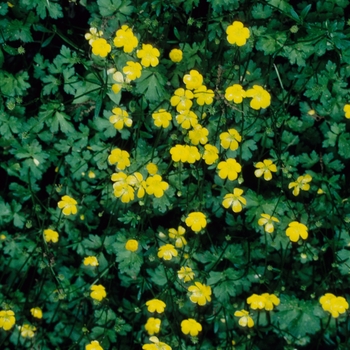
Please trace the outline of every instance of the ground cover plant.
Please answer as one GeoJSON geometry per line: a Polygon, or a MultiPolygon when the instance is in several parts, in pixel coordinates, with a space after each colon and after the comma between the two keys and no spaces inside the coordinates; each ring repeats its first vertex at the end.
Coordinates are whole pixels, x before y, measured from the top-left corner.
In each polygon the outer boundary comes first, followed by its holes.
{"type": "Polygon", "coordinates": [[[0,4],[0,145],[1,149],[0,188],[0,349],[148,349],[349,349],[350,197],[350,43],[349,0],[290,2],[286,1],[204,0],[149,1],[109,0],[87,1],[15,0],[0,4]]]}

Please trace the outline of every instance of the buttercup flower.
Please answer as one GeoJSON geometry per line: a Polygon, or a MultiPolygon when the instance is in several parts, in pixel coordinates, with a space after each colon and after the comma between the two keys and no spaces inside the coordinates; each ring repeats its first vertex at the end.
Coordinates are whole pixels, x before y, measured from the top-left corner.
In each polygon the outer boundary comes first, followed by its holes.
{"type": "Polygon", "coordinates": [[[112,150],[110,155],[108,156],[108,160],[111,165],[117,163],[116,165],[117,169],[122,170],[126,169],[125,168],[130,166],[130,159],[129,161],[130,156],[129,153],[118,148],[112,150]]]}
{"type": "Polygon", "coordinates": [[[152,195],[152,193],[155,197],[159,198],[163,196],[164,195],[164,191],[168,189],[170,184],[166,183],[168,182],[162,181],[162,177],[159,175],[153,175],[155,176],[148,177],[146,180],[146,190],[147,194],[152,195]]]}
{"type": "Polygon", "coordinates": [[[145,323],[145,328],[149,335],[153,335],[158,333],[160,332],[161,320],[158,318],[154,318],[152,317],[148,319],[146,325],[145,323]]]}
{"type": "Polygon", "coordinates": [[[88,174],[88,176],[90,179],[94,179],[96,176],[96,175],[91,169],[88,174]]]}
{"type": "Polygon", "coordinates": [[[312,179],[311,175],[307,174],[303,176],[299,176],[296,181],[297,182],[291,182],[288,187],[289,189],[294,188],[292,193],[293,193],[294,196],[298,196],[300,192],[300,189],[304,191],[308,191],[310,188],[310,184],[308,183],[312,181],[312,179]]]}
{"type": "Polygon", "coordinates": [[[280,304],[280,300],[277,296],[273,294],[263,293],[261,296],[265,298],[265,309],[266,311],[270,311],[273,310],[274,306],[278,306],[280,304]]]}
{"type": "Polygon", "coordinates": [[[129,251],[134,252],[138,250],[138,241],[133,239],[129,239],[126,243],[125,245],[125,249],[129,251]]]}
{"type": "Polygon", "coordinates": [[[350,104],[346,104],[343,109],[343,110],[345,113],[345,117],[348,119],[350,119],[350,104]]]}
{"type": "Polygon", "coordinates": [[[203,76],[196,70],[191,70],[189,74],[186,74],[183,78],[183,82],[185,83],[186,87],[186,89],[191,90],[197,89],[202,85],[203,81],[203,76]]]}
{"type": "Polygon", "coordinates": [[[163,342],[159,341],[159,339],[155,336],[151,336],[149,339],[150,341],[154,343],[155,344],[147,344],[143,345],[142,349],[145,350],[172,350],[172,348],[170,346],[163,342]]]}
{"type": "Polygon", "coordinates": [[[212,294],[210,285],[209,287],[199,282],[195,282],[195,284],[189,287],[188,291],[192,293],[190,297],[190,300],[194,303],[196,303],[201,306],[204,306],[206,303],[211,301],[211,294],[212,294]]]}
{"type": "Polygon", "coordinates": [[[158,299],[153,299],[146,302],[146,305],[148,309],[148,311],[152,313],[156,311],[158,313],[163,313],[166,306],[166,304],[162,301],[158,299]]]}
{"type": "Polygon", "coordinates": [[[154,175],[156,174],[158,170],[158,166],[156,164],[152,163],[148,163],[146,167],[147,170],[150,175],[154,175]]]}
{"type": "Polygon", "coordinates": [[[250,107],[256,110],[258,110],[262,108],[266,108],[270,105],[271,101],[271,97],[269,93],[262,87],[257,85],[254,85],[252,89],[248,89],[246,92],[246,96],[248,97],[252,97],[252,99],[250,103],[250,107]]]}
{"type": "Polygon", "coordinates": [[[176,63],[181,62],[181,61],[183,57],[183,52],[179,49],[172,49],[169,54],[169,57],[172,62],[176,63]]]}
{"type": "Polygon", "coordinates": [[[137,197],[139,198],[143,198],[145,194],[146,183],[143,179],[142,173],[136,172],[127,177],[126,181],[128,184],[129,185],[133,186],[134,189],[137,190],[137,197]]]}
{"type": "Polygon", "coordinates": [[[187,242],[185,238],[184,239],[185,230],[186,229],[181,226],[179,226],[177,230],[175,228],[171,228],[167,231],[169,231],[169,236],[171,239],[175,239],[175,244],[176,248],[181,248],[185,245],[187,245],[187,242]]]}
{"type": "Polygon", "coordinates": [[[113,173],[110,179],[114,182],[113,186],[114,194],[117,198],[121,198],[122,203],[127,203],[134,199],[134,188],[129,184],[133,182],[131,181],[130,180],[130,176],[128,177],[125,173],[121,172],[117,173],[113,173]]]}
{"type": "Polygon", "coordinates": [[[132,119],[131,119],[126,111],[118,107],[113,109],[112,108],[112,113],[114,113],[113,115],[109,117],[109,121],[113,124],[116,129],[119,130],[123,129],[124,125],[128,126],[126,127],[131,127],[132,125],[132,119]]]}
{"type": "Polygon", "coordinates": [[[128,64],[124,67],[123,68],[123,72],[127,77],[130,81],[132,81],[140,77],[141,75],[142,67],[138,62],[128,61],[125,63],[128,64]]]}
{"type": "Polygon", "coordinates": [[[157,254],[159,258],[163,258],[165,260],[170,260],[178,255],[178,253],[174,246],[171,244],[166,244],[158,248],[158,254],[157,254]]]}
{"type": "Polygon", "coordinates": [[[106,295],[105,287],[101,285],[92,285],[90,289],[92,291],[90,294],[91,298],[95,299],[96,300],[100,301],[105,298],[107,294],[106,295]]]}
{"type": "Polygon", "coordinates": [[[207,137],[209,133],[209,131],[205,128],[203,127],[199,124],[198,124],[194,126],[192,130],[189,131],[189,137],[191,141],[192,144],[197,145],[200,143],[203,145],[207,143],[208,142],[208,138],[207,137]]]}
{"type": "Polygon", "coordinates": [[[183,145],[176,145],[170,149],[170,153],[174,162],[180,162],[178,161],[185,162],[186,162],[188,158],[189,154],[189,149],[187,148],[183,145]]]}
{"type": "Polygon", "coordinates": [[[194,92],[194,96],[198,105],[203,106],[204,104],[209,105],[213,103],[213,100],[215,95],[213,91],[214,90],[209,89],[204,85],[200,85],[194,92]]]}
{"type": "Polygon", "coordinates": [[[221,145],[224,149],[228,149],[228,148],[233,151],[237,149],[239,145],[239,142],[241,142],[242,138],[238,131],[234,129],[229,129],[228,132],[224,132],[220,134],[221,145]]]}
{"type": "Polygon", "coordinates": [[[179,112],[183,110],[189,110],[192,106],[193,103],[192,100],[194,97],[193,93],[189,90],[186,90],[182,88],[178,88],[174,93],[170,100],[171,105],[175,107],[176,105],[176,110],[179,112]]]}
{"type": "Polygon", "coordinates": [[[234,21],[231,25],[227,27],[226,31],[227,35],[227,39],[230,44],[236,44],[237,46],[241,46],[245,45],[247,40],[250,36],[250,32],[248,28],[244,27],[243,23],[239,21],[234,21]]]}
{"type": "Polygon", "coordinates": [[[239,322],[238,322],[240,326],[244,327],[248,326],[250,328],[254,326],[254,322],[252,318],[249,316],[249,312],[245,310],[241,310],[239,311],[237,310],[234,314],[234,316],[239,317],[240,317],[239,322]]]}
{"type": "Polygon", "coordinates": [[[247,298],[247,304],[250,304],[250,307],[255,310],[258,309],[262,309],[265,307],[265,303],[266,301],[265,297],[264,297],[260,295],[254,294],[247,298]]]}
{"type": "Polygon", "coordinates": [[[258,221],[258,225],[261,226],[265,226],[264,229],[265,231],[269,233],[273,233],[274,231],[274,226],[273,222],[279,222],[279,221],[276,217],[268,215],[269,214],[261,214],[261,218],[258,221]]]}
{"type": "Polygon", "coordinates": [[[267,159],[262,162],[260,162],[256,163],[255,166],[257,169],[254,173],[256,177],[260,178],[263,174],[264,176],[264,180],[266,181],[270,181],[272,178],[272,173],[270,172],[277,172],[277,168],[275,164],[273,164],[272,160],[268,159],[267,159]]]}
{"type": "Polygon", "coordinates": [[[106,40],[102,38],[97,38],[99,39],[94,40],[91,45],[92,47],[92,51],[94,55],[97,55],[101,57],[106,57],[111,50],[111,45],[108,44],[106,40]]]}
{"type": "Polygon", "coordinates": [[[205,151],[204,152],[203,157],[202,157],[207,165],[211,165],[218,159],[218,155],[219,151],[215,146],[208,144],[207,143],[204,147],[205,151]]]}
{"type": "Polygon", "coordinates": [[[89,257],[85,257],[83,263],[86,266],[98,266],[99,264],[97,258],[94,256],[87,256],[89,257]]]}
{"type": "Polygon", "coordinates": [[[348,303],[344,297],[336,297],[334,294],[330,293],[326,293],[325,295],[320,298],[320,302],[323,309],[331,313],[332,317],[337,318],[340,316],[338,315],[345,313],[348,308],[349,308],[349,304],[348,303]]]}
{"type": "Polygon", "coordinates": [[[90,342],[92,343],[87,344],[85,348],[85,350],[104,350],[100,345],[98,341],[97,340],[93,340],[93,341],[90,342]]]}
{"type": "Polygon", "coordinates": [[[67,195],[66,195],[62,197],[61,196],[61,201],[58,202],[58,205],[59,209],[62,209],[62,213],[67,216],[72,214],[76,214],[77,212],[77,202],[71,197],[67,195]]]}
{"type": "Polygon", "coordinates": [[[98,31],[97,28],[93,27],[91,27],[89,31],[91,32],[85,34],[85,39],[88,40],[89,40],[89,44],[92,45],[93,42],[103,35],[103,33],[102,31],[98,31]]]}
{"type": "Polygon", "coordinates": [[[233,100],[236,104],[242,103],[244,97],[246,97],[246,93],[241,85],[237,84],[232,85],[225,89],[225,96],[226,100],[231,101],[233,100]]]}
{"type": "Polygon", "coordinates": [[[1,310],[0,313],[0,328],[2,328],[6,331],[11,329],[14,325],[16,321],[15,317],[15,313],[11,310],[1,310]]]}
{"type": "Polygon", "coordinates": [[[181,268],[178,272],[177,270],[178,276],[178,278],[183,280],[184,282],[188,282],[194,279],[195,274],[194,273],[190,267],[181,267],[181,268]]]}
{"type": "Polygon", "coordinates": [[[30,311],[33,317],[40,319],[44,316],[43,315],[42,311],[40,307],[35,307],[30,310],[30,311]]]}
{"type": "Polygon", "coordinates": [[[185,148],[185,152],[186,152],[188,156],[187,157],[187,162],[191,164],[195,163],[195,162],[201,158],[201,156],[197,147],[195,146],[190,146],[186,145],[185,148]]]}
{"type": "Polygon", "coordinates": [[[186,224],[189,228],[190,226],[192,230],[197,233],[198,232],[202,229],[206,227],[207,224],[206,217],[202,212],[191,212],[193,213],[189,213],[185,221],[186,224]]]}
{"type": "Polygon", "coordinates": [[[201,330],[202,332],[202,327],[200,323],[199,323],[195,320],[191,318],[184,320],[181,323],[181,328],[182,332],[186,335],[189,334],[194,337],[195,335],[196,337],[201,330]]]}
{"type": "Polygon", "coordinates": [[[297,242],[301,236],[302,239],[307,239],[308,235],[308,230],[307,226],[296,221],[292,221],[294,222],[289,223],[289,227],[286,230],[286,234],[290,239],[293,242],[297,242]]]}
{"type": "Polygon", "coordinates": [[[137,47],[138,43],[138,39],[137,38],[133,33],[131,29],[126,25],[122,25],[121,29],[120,29],[116,32],[116,36],[114,39],[114,45],[118,48],[123,47],[124,52],[126,53],[130,53],[134,50],[133,49],[137,47]]]}
{"type": "Polygon", "coordinates": [[[137,57],[142,59],[141,60],[141,64],[145,67],[149,67],[150,65],[153,67],[157,66],[159,63],[159,59],[157,58],[161,55],[158,49],[149,44],[142,44],[142,50],[138,50],[137,53],[137,57]]]}
{"type": "Polygon", "coordinates": [[[182,128],[186,129],[190,129],[191,127],[195,127],[198,123],[198,118],[196,114],[192,111],[188,110],[182,110],[181,109],[180,114],[176,115],[176,121],[180,124],[182,128]]]}
{"type": "Polygon", "coordinates": [[[154,121],[154,125],[160,128],[160,127],[167,128],[169,125],[172,118],[171,114],[164,109],[160,109],[159,111],[153,113],[152,116],[152,117],[154,121]]]}
{"type": "Polygon", "coordinates": [[[22,337],[27,338],[33,338],[35,334],[36,328],[35,326],[27,324],[23,324],[23,326],[19,326],[18,328],[22,337]]]}
{"type": "Polygon", "coordinates": [[[240,164],[234,159],[230,158],[226,160],[228,161],[223,161],[218,164],[217,168],[219,171],[218,176],[222,179],[226,179],[227,177],[230,181],[234,181],[238,177],[238,173],[240,173],[242,168],[240,164]]]}
{"type": "Polygon", "coordinates": [[[130,83],[130,79],[128,78],[124,78],[123,74],[120,72],[118,71],[113,74],[113,80],[117,81],[116,82],[116,83],[112,85],[112,90],[115,94],[119,93],[119,92],[126,84],[130,83]]]}
{"type": "Polygon", "coordinates": [[[43,231],[44,237],[46,242],[50,242],[57,243],[59,238],[59,236],[58,232],[51,229],[47,229],[43,231]]]}
{"type": "Polygon", "coordinates": [[[238,188],[234,188],[233,193],[226,194],[222,203],[223,206],[227,209],[230,207],[232,207],[233,212],[237,213],[242,211],[242,204],[246,206],[246,199],[240,195],[244,194],[243,193],[243,190],[238,188]]]}

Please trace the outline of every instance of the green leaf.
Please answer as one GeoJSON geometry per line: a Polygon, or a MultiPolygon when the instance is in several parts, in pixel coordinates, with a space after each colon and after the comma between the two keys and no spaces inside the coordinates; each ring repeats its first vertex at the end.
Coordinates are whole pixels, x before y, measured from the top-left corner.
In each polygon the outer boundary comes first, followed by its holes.
{"type": "Polygon", "coordinates": [[[152,102],[155,101],[161,101],[166,99],[166,92],[164,88],[166,84],[166,79],[162,75],[157,72],[144,71],[141,76],[137,82],[136,89],[137,93],[143,95],[147,100],[152,102]]]}
{"type": "Polygon", "coordinates": [[[270,6],[261,4],[260,3],[254,6],[251,13],[254,19],[265,19],[269,18],[272,14],[272,10],[270,6]]]}
{"type": "Polygon", "coordinates": [[[133,11],[134,7],[132,6],[130,1],[112,0],[98,0],[97,3],[99,7],[100,13],[103,16],[112,16],[116,14],[118,12],[126,16],[130,16],[133,11]]]}
{"type": "Polygon", "coordinates": [[[168,283],[168,279],[163,265],[159,265],[156,269],[148,269],[146,270],[149,275],[152,282],[158,286],[162,287],[168,283]]]}
{"type": "Polygon", "coordinates": [[[317,153],[313,150],[310,154],[304,153],[299,156],[300,165],[301,164],[302,164],[304,168],[309,169],[318,162],[319,162],[319,157],[317,153]]]}
{"type": "Polygon", "coordinates": [[[59,127],[61,131],[66,134],[74,133],[76,131],[75,130],[71,122],[70,122],[65,119],[69,119],[69,116],[67,114],[57,111],[56,111],[53,118],[50,121],[50,131],[54,133],[58,132],[59,127]]]}
{"type": "Polygon", "coordinates": [[[88,249],[95,250],[99,249],[102,245],[102,242],[101,237],[97,235],[89,234],[88,238],[85,238],[82,243],[84,247],[88,249]]]}
{"type": "Polygon", "coordinates": [[[345,159],[350,159],[350,133],[346,132],[341,134],[338,141],[339,155],[345,159]]]}
{"type": "Polygon", "coordinates": [[[0,225],[2,225],[11,221],[13,217],[10,205],[7,202],[6,204],[1,196],[0,199],[0,225]]]}
{"type": "Polygon", "coordinates": [[[257,150],[258,148],[256,144],[256,141],[252,139],[251,139],[243,142],[241,148],[242,146],[242,159],[247,160],[251,159],[253,155],[252,152],[253,151],[257,150]]]}

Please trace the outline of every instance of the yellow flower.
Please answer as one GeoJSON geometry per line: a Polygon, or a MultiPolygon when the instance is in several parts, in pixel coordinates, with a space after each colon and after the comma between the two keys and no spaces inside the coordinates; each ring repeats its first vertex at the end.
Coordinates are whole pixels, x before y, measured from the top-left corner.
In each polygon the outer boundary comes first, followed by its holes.
{"type": "Polygon", "coordinates": [[[120,173],[113,173],[110,179],[114,182],[113,187],[114,191],[114,195],[118,198],[120,198],[120,196],[123,203],[127,203],[134,199],[134,190],[130,185],[128,182],[129,177],[124,173],[122,172],[118,172],[120,173]]]}
{"type": "Polygon", "coordinates": [[[87,344],[85,348],[85,350],[103,350],[103,348],[102,348],[97,340],[93,340],[93,341],[90,342],[92,343],[87,344]]]}
{"type": "Polygon", "coordinates": [[[124,52],[126,53],[130,53],[134,50],[133,49],[137,47],[138,43],[138,39],[137,38],[133,33],[131,29],[126,25],[122,25],[121,29],[120,29],[116,32],[116,36],[114,39],[114,45],[118,48],[123,47],[124,52]]]}
{"type": "Polygon", "coordinates": [[[154,318],[152,317],[148,319],[146,325],[145,323],[145,328],[149,335],[153,335],[158,333],[160,332],[161,320],[158,318],[154,318]]]}
{"type": "Polygon", "coordinates": [[[292,221],[294,222],[289,223],[289,227],[286,230],[286,234],[290,239],[293,242],[297,242],[299,239],[300,236],[303,239],[307,239],[308,235],[308,230],[307,226],[296,221],[292,221]]]}
{"type": "Polygon", "coordinates": [[[145,67],[149,67],[150,65],[153,67],[157,66],[159,63],[159,59],[157,58],[161,55],[158,49],[149,44],[142,44],[142,50],[138,50],[137,53],[137,57],[142,59],[141,60],[141,64],[145,67]]]}
{"type": "Polygon", "coordinates": [[[127,77],[130,81],[134,80],[140,77],[141,75],[142,67],[138,62],[128,61],[125,63],[128,64],[124,67],[123,68],[123,72],[127,77]]]}
{"type": "Polygon", "coordinates": [[[233,212],[237,213],[242,211],[242,204],[246,205],[246,199],[241,196],[243,194],[243,190],[238,188],[234,188],[233,193],[226,194],[222,203],[223,206],[227,209],[232,206],[232,208],[233,212]]]}
{"type": "Polygon", "coordinates": [[[113,74],[113,80],[117,81],[115,82],[117,83],[112,85],[112,90],[115,94],[119,93],[119,92],[123,87],[129,83],[130,83],[130,79],[126,78],[124,80],[124,77],[122,73],[118,71],[113,74]]]}
{"type": "Polygon", "coordinates": [[[189,334],[194,337],[195,335],[196,337],[201,330],[202,332],[202,327],[200,323],[199,323],[195,320],[191,318],[184,320],[181,323],[181,328],[182,332],[186,335],[189,334]]]}
{"type": "Polygon", "coordinates": [[[23,324],[23,326],[19,326],[18,328],[22,337],[27,338],[33,338],[35,334],[36,328],[35,326],[27,324],[23,324]]]}
{"type": "Polygon", "coordinates": [[[276,307],[277,306],[280,304],[280,300],[277,296],[273,294],[263,293],[261,296],[265,298],[265,310],[268,311],[269,311],[273,310],[275,304],[276,307]]]}
{"type": "Polygon", "coordinates": [[[188,291],[192,293],[190,297],[190,300],[194,303],[196,303],[201,306],[204,306],[206,303],[211,301],[211,294],[212,294],[210,285],[209,287],[199,282],[195,282],[195,284],[189,287],[188,291]]]}
{"type": "Polygon", "coordinates": [[[202,212],[193,212],[189,214],[188,215],[185,221],[185,222],[188,227],[191,227],[192,230],[197,233],[198,232],[202,229],[206,227],[207,224],[206,217],[202,212]]]}
{"type": "Polygon", "coordinates": [[[179,49],[172,49],[169,54],[169,57],[172,62],[176,63],[181,62],[181,61],[183,57],[183,52],[179,49]]]}
{"type": "Polygon", "coordinates": [[[211,165],[218,159],[218,155],[219,151],[218,151],[217,147],[216,147],[212,145],[208,144],[204,146],[205,151],[204,152],[203,157],[202,157],[207,165],[211,165]]]}
{"type": "Polygon", "coordinates": [[[262,309],[265,307],[265,303],[266,301],[265,297],[264,297],[260,295],[254,294],[247,298],[247,304],[249,304],[251,308],[255,310],[258,309],[262,309]]]}
{"type": "Polygon", "coordinates": [[[85,257],[83,263],[86,266],[98,266],[99,264],[98,259],[94,256],[87,256],[89,257],[85,257]]]}
{"type": "Polygon", "coordinates": [[[128,126],[126,127],[131,127],[132,125],[132,120],[129,116],[127,112],[127,111],[120,109],[122,108],[117,107],[117,108],[112,109],[112,113],[114,113],[113,115],[109,117],[109,121],[113,124],[116,129],[119,130],[123,129],[124,125],[128,126]]]}
{"type": "Polygon", "coordinates": [[[192,144],[197,145],[200,143],[203,145],[207,143],[208,142],[208,138],[207,137],[209,133],[209,131],[205,128],[203,127],[199,124],[198,124],[194,126],[192,130],[189,131],[189,137],[191,141],[192,144]]]}
{"type": "Polygon", "coordinates": [[[231,101],[233,100],[236,104],[242,103],[244,97],[246,97],[246,93],[242,87],[242,86],[238,84],[233,84],[235,85],[229,86],[230,87],[226,88],[225,95],[226,100],[231,101]]]}
{"type": "Polygon", "coordinates": [[[190,146],[186,145],[185,147],[185,151],[187,155],[187,162],[191,164],[195,163],[195,162],[201,158],[201,156],[197,147],[195,146],[190,146]]]}
{"type": "Polygon", "coordinates": [[[94,179],[96,176],[96,174],[92,171],[90,170],[88,174],[88,176],[90,179],[94,179]]]}
{"type": "Polygon", "coordinates": [[[170,149],[170,153],[174,162],[179,162],[179,161],[183,162],[183,163],[187,161],[189,154],[189,149],[185,147],[187,146],[181,145],[176,145],[170,149]]]}
{"type": "Polygon", "coordinates": [[[228,149],[228,148],[233,151],[237,149],[239,145],[238,143],[241,142],[242,138],[238,131],[234,129],[229,129],[228,132],[224,132],[220,134],[221,145],[224,149],[228,149]]]}
{"type": "Polygon", "coordinates": [[[234,159],[230,158],[226,160],[228,161],[223,161],[218,164],[217,168],[219,171],[218,176],[222,179],[226,179],[227,177],[230,181],[234,181],[238,177],[238,173],[240,173],[242,168],[240,164],[234,159]]]}
{"type": "Polygon", "coordinates": [[[44,316],[43,315],[42,311],[40,307],[35,307],[30,310],[30,311],[33,317],[40,319],[44,316]]]}
{"type": "Polygon", "coordinates": [[[91,45],[92,47],[92,51],[94,55],[98,55],[102,57],[106,57],[111,50],[111,46],[108,44],[106,40],[102,38],[97,38],[99,39],[94,40],[91,45]]]}
{"type": "Polygon", "coordinates": [[[147,194],[152,195],[152,193],[155,197],[159,198],[163,196],[164,195],[164,191],[168,189],[170,184],[166,183],[168,182],[162,181],[162,177],[159,175],[153,175],[155,176],[148,177],[146,181],[146,190],[147,194]]]}
{"type": "Polygon", "coordinates": [[[190,126],[195,127],[198,123],[198,118],[196,114],[192,111],[188,110],[182,110],[181,109],[180,114],[176,115],[176,121],[180,124],[182,128],[186,129],[190,129],[192,127],[190,126]]]}
{"type": "Polygon", "coordinates": [[[183,78],[183,82],[185,83],[186,87],[186,89],[191,90],[197,89],[202,85],[203,81],[203,76],[196,70],[191,70],[189,74],[186,74],[183,78]]]}
{"type": "Polygon", "coordinates": [[[346,311],[349,307],[349,305],[345,298],[341,297],[336,297],[334,294],[330,293],[326,293],[325,295],[320,298],[320,302],[323,309],[331,313],[332,317],[337,318],[339,317],[339,314],[342,314],[346,312],[346,311]]]}
{"type": "Polygon", "coordinates": [[[67,215],[76,214],[77,212],[77,202],[71,197],[67,195],[66,195],[62,197],[61,196],[61,201],[58,202],[58,207],[63,210],[62,211],[63,214],[69,216],[67,215]]]}
{"type": "Polygon", "coordinates": [[[249,326],[248,327],[250,328],[254,326],[254,322],[252,318],[249,316],[249,312],[245,310],[241,310],[239,311],[237,310],[234,314],[234,316],[239,317],[240,317],[239,321],[239,325],[243,327],[249,326]]]}
{"type": "Polygon", "coordinates": [[[165,260],[170,260],[178,255],[178,253],[174,246],[171,244],[166,244],[158,248],[158,254],[157,254],[159,258],[163,258],[165,260]]]}
{"type": "Polygon", "coordinates": [[[169,236],[171,239],[175,239],[175,244],[176,248],[181,248],[185,245],[187,245],[187,242],[185,238],[183,237],[186,231],[184,230],[186,229],[179,225],[177,231],[175,228],[171,228],[167,231],[169,231],[169,236]]]}
{"type": "Polygon", "coordinates": [[[166,304],[161,300],[157,299],[154,299],[147,301],[146,304],[148,311],[152,313],[156,311],[158,313],[163,313],[166,306],[166,304]]]}
{"type": "Polygon", "coordinates": [[[192,100],[194,97],[193,93],[189,90],[186,90],[182,88],[178,88],[174,93],[170,100],[171,105],[175,107],[176,105],[176,110],[179,112],[183,110],[189,110],[192,106],[193,103],[192,100]]]}
{"type": "Polygon", "coordinates": [[[272,160],[268,159],[264,160],[262,161],[264,162],[258,162],[255,166],[257,169],[254,173],[256,177],[260,178],[263,174],[264,176],[264,180],[266,181],[270,181],[272,178],[272,173],[270,172],[277,172],[277,168],[275,164],[273,164],[272,160]]]}
{"type": "Polygon", "coordinates": [[[91,32],[85,34],[85,39],[88,40],[89,40],[89,44],[92,45],[93,42],[103,35],[103,32],[101,31],[97,31],[97,28],[93,27],[91,27],[89,31],[91,32]]]}
{"type": "Polygon", "coordinates": [[[50,242],[57,243],[59,238],[59,236],[58,232],[51,229],[47,229],[42,233],[44,233],[44,237],[46,242],[50,242]]]}
{"type": "Polygon", "coordinates": [[[155,336],[151,336],[149,339],[150,341],[154,343],[155,344],[147,344],[143,345],[142,349],[145,350],[172,350],[172,348],[170,346],[163,342],[159,341],[159,339],[155,336]]]}
{"type": "Polygon", "coordinates": [[[266,108],[270,105],[271,101],[271,97],[269,93],[262,87],[257,85],[254,85],[252,89],[248,89],[246,92],[246,96],[248,97],[252,97],[252,99],[250,103],[250,107],[256,110],[258,110],[262,108],[266,108]]]}
{"type": "Polygon", "coordinates": [[[239,21],[234,21],[231,25],[227,27],[226,31],[227,35],[227,39],[230,44],[236,44],[237,46],[241,46],[245,45],[247,40],[250,36],[250,32],[248,28],[244,27],[243,23],[239,21]]]}
{"type": "Polygon", "coordinates": [[[147,164],[146,168],[148,172],[150,175],[154,175],[156,174],[158,170],[158,166],[157,165],[153,163],[148,163],[150,164],[147,164]]]}
{"type": "Polygon", "coordinates": [[[110,156],[109,154],[108,159],[109,163],[113,165],[113,164],[117,163],[116,167],[120,170],[124,170],[126,167],[130,166],[130,162],[129,157],[130,157],[129,153],[118,148],[112,150],[110,156]]]}
{"type": "Polygon", "coordinates": [[[258,225],[261,226],[265,226],[264,229],[265,231],[269,233],[273,233],[274,231],[274,226],[273,222],[279,222],[279,221],[276,217],[268,215],[263,213],[264,214],[261,214],[262,219],[261,217],[258,221],[258,225]]]}
{"type": "Polygon", "coordinates": [[[167,128],[169,125],[172,118],[171,114],[164,109],[160,109],[159,111],[153,113],[152,116],[152,117],[154,121],[154,125],[160,128],[160,127],[167,128]]]}
{"type": "Polygon", "coordinates": [[[300,192],[300,189],[304,191],[308,191],[310,188],[310,184],[308,183],[312,181],[312,179],[311,175],[307,174],[303,176],[299,176],[296,181],[297,182],[293,182],[289,183],[288,187],[289,189],[294,188],[292,193],[293,193],[294,196],[298,196],[300,192]]]}
{"type": "Polygon", "coordinates": [[[200,85],[194,92],[194,96],[198,105],[203,106],[204,104],[209,105],[213,103],[213,100],[215,95],[213,91],[214,90],[209,89],[204,85],[200,85]]]}
{"type": "Polygon", "coordinates": [[[139,198],[143,198],[145,194],[146,183],[143,179],[142,173],[136,172],[135,173],[127,177],[126,181],[128,185],[132,185],[135,190],[137,189],[137,197],[139,198]]]}
{"type": "Polygon", "coordinates": [[[92,285],[90,289],[92,291],[90,294],[91,297],[96,300],[100,301],[105,298],[107,294],[106,295],[105,287],[101,285],[92,285]]]}
{"type": "Polygon", "coordinates": [[[16,321],[15,317],[15,313],[11,310],[1,310],[0,313],[0,328],[2,328],[6,331],[11,329],[14,325],[16,321]]]}
{"type": "Polygon", "coordinates": [[[126,243],[125,245],[125,249],[129,251],[134,252],[138,250],[138,241],[133,239],[129,239],[126,243]]]}
{"type": "Polygon", "coordinates": [[[180,267],[182,268],[178,271],[177,271],[179,280],[180,279],[185,281],[183,282],[188,282],[194,279],[195,274],[194,273],[190,267],[180,267]]]}
{"type": "Polygon", "coordinates": [[[343,111],[345,112],[345,117],[348,119],[350,119],[350,104],[345,104],[344,109],[343,107],[343,111]]]}

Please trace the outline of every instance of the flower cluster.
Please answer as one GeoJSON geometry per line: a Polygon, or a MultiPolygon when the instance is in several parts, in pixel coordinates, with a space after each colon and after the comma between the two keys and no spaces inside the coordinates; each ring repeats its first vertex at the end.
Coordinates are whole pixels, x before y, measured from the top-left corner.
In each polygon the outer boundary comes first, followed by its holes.
{"type": "Polygon", "coordinates": [[[195,163],[197,161],[201,158],[201,156],[196,146],[182,145],[177,144],[179,145],[176,145],[170,149],[170,153],[174,162],[178,162],[180,161],[183,163],[187,162],[191,164],[195,163]]]}
{"type": "Polygon", "coordinates": [[[348,303],[344,297],[338,297],[331,293],[326,293],[326,294],[322,296],[319,300],[323,309],[323,310],[327,311],[331,313],[332,317],[337,318],[340,316],[338,315],[345,313],[348,308],[349,308],[349,304],[348,303]]]}

